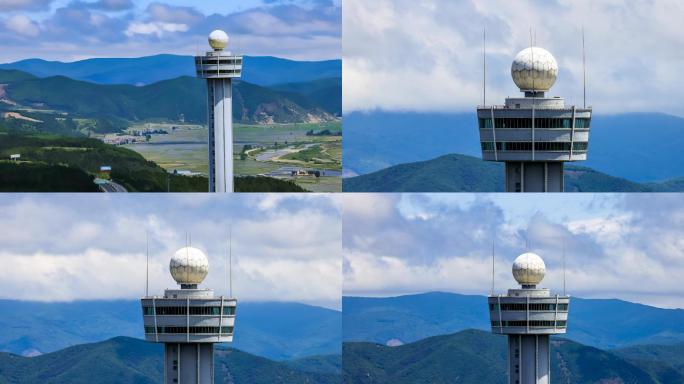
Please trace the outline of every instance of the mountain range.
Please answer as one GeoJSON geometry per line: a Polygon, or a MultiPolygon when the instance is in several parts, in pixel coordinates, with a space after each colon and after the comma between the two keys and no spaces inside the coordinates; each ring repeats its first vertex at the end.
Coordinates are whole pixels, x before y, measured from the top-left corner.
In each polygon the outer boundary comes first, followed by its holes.
{"type": "MultiPolygon", "coordinates": [[[[393,347],[364,342],[348,342],[343,344],[343,383],[403,384],[426,383],[451,384],[477,384],[481,383],[502,384],[507,383],[506,353],[507,353],[506,337],[479,330],[465,330],[458,333],[431,337],[409,344],[393,347]]],[[[651,384],[667,384],[684,382],[684,372],[681,368],[681,353],[684,349],[684,344],[667,347],[668,354],[660,354],[661,359],[655,361],[649,351],[663,351],[659,346],[645,346],[637,353],[626,350],[605,351],[560,338],[551,338],[551,382],[571,384],[624,384],[628,383],[651,384]]]]}
{"type": "MultiPolygon", "coordinates": [[[[373,111],[367,113],[357,112],[345,113],[345,147],[343,163],[348,175],[362,175],[400,164],[423,161],[454,153],[477,157],[481,155],[475,112],[453,114],[373,111]]],[[[634,182],[644,183],[657,182],[683,177],[682,163],[677,155],[684,144],[684,118],[658,113],[629,113],[612,115],[600,114],[596,109],[592,121],[588,160],[573,164],[634,182]]]]}
{"type": "MultiPolygon", "coordinates": [[[[117,337],[102,342],[80,345],[35,357],[25,357],[0,352],[0,383],[14,384],[45,383],[67,383],[76,384],[97,383],[102,384],[127,383],[136,384],[159,383],[163,382],[163,352],[162,345],[126,337],[117,337]]],[[[215,383],[286,384],[314,383],[319,384],[339,383],[340,356],[317,356],[306,361],[277,362],[232,348],[219,348],[214,351],[215,383]],[[322,361],[328,362],[324,365],[318,364],[322,361]]]]}
{"type": "MultiPolygon", "coordinates": [[[[55,351],[71,346],[105,340],[117,336],[143,338],[142,314],[139,301],[80,301],[52,303],[0,300],[0,346],[0,350],[20,355],[36,355],[55,351]]],[[[341,315],[339,311],[296,303],[264,302],[241,302],[238,307],[235,338],[231,346],[250,353],[276,360],[286,360],[318,355],[334,355],[340,353],[341,333],[341,315]]]]}
{"type": "MultiPolygon", "coordinates": [[[[486,162],[477,157],[455,154],[450,154],[429,160],[396,165],[381,170],[358,176],[343,179],[343,191],[348,192],[503,192],[504,182],[504,165],[500,163],[486,162]]],[[[684,177],[668,180],[663,182],[639,183],[616,177],[589,168],[566,164],[564,176],[564,192],[677,192],[684,191],[684,177]]]]}
{"type": "MultiPolygon", "coordinates": [[[[393,345],[413,342],[429,337],[457,332],[468,329],[489,330],[487,297],[438,292],[383,298],[343,297],[343,341],[359,341],[393,345]]],[[[664,309],[612,299],[590,299],[572,298],[570,306],[571,316],[566,337],[570,340],[601,349],[612,349],[636,345],[657,344],[674,344],[684,342],[684,309],[664,309]]]]}
{"type": "MultiPolygon", "coordinates": [[[[62,114],[62,118],[86,118],[106,120],[108,124],[98,125],[97,132],[115,131],[126,126],[122,122],[156,119],[173,121],[184,120],[191,123],[206,123],[206,84],[204,80],[186,76],[157,82],[144,86],[122,85],[105,85],[76,80],[62,75],[40,78],[18,70],[0,70],[0,110],[15,111],[35,121],[17,119],[21,124],[39,127],[51,115],[40,110],[54,110],[62,114]]],[[[234,88],[233,116],[236,122],[249,123],[288,123],[330,121],[339,116],[341,109],[341,77],[314,80],[304,83],[289,83],[280,85],[279,89],[264,87],[244,81],[237,81],[234,88]]]]}
{"type": "MultiPolygon", "coordinates": [[[[40,77],[63,76],[78,80],[101,84],[120,84],[143,85],[184,76],[195,77],[195,65],[193,56],[162,54],[150,56],[133,58],[96,58],[70,62],[48,61],[40,59],[28,59],[10,63],[0,64],[0,69],[9,69],[20,70],[40,77]]],[[[243,60],[242,80],[254,84],[265,86],[280,84],[306,82],[322,79],[342,77],[342,60],[312,61],[298,61],[268,56],[245,56],[243,60]]]]}

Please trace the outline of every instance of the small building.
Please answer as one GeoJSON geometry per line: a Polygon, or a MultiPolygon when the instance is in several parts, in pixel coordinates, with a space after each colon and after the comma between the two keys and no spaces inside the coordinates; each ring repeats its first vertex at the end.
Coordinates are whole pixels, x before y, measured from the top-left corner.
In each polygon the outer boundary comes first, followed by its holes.
{"type": "Polygon", "coordinates": [[[10,156],[10,160],[13,161],[19,161],[21,157],[21,154],[11,154],[10,156]]]}
{"type": "Polygon", "coordinates": [[[110,166],[101,166],[100,168],[100,172],[110,174],[112,170],[112,167],[110,166]]]}

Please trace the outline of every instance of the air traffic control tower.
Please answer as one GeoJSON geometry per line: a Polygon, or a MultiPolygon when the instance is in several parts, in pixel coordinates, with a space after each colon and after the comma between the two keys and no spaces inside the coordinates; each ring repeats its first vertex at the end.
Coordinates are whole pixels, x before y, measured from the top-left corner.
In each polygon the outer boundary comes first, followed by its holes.
{"type": "Polygon", "coordinates": [[[203,56],[195,57],[196,72],[198,77],[207,79],[208,117],[207,116],[208,130],[209,178],[209,192],[233,192],[233,140],[232,107],[232,79],[241,77],[243,58],[224,50],[227,46],[229,39],[226,33],[220,30],[215,30],[209,36],[209,44],[214,49],[203,56]]]}
{"type": "Polygon", "coordinates": [[[514,260],[512,270],[514,277],[521,287],[517,289],[509,289],[507,295],[490,296],[488,299],[492,333],[508,335],[508,384],[550,384],[551,359],[550,348],[550,335],[565,334],[568,318],[569,296],[552,295],[547,288],[536,288],[545,276],[545,264],[539,256],[533,253],[524,253],[514,260]]]}
{"type": "Polygon", "coordinates": [[[547,50],[537,47],[531,47],[519,52],[512,63],[511,72],[513,80],[525,97],[507,97],[504,105],[484,105],[477,108],[482,155],[485,161],[505,162],[505,192],[564,192],[563,172],[565,162],[587,160],[591,114],[591,107],[566,106],[563,97],[545,97],[547,93],[556,81],[558,73],[558,65],[554,57],[547,50]]]}
{"type": "Polygon", "coordinates": [[[141,300],[146,341],[164,343],[164,384],[214,384],[213,344],[217,343],[232,342],[233,336],[237,299],[220,296],[215,297],[212,289],[201,289],[197,286],[203,281],[208,272],[208,259],[200,249],[186,246],[175,253],[170,262],[170,272],[176,282],[180,285],[180,289],[166,289],[162,297],[148,295],[141,300]]]}

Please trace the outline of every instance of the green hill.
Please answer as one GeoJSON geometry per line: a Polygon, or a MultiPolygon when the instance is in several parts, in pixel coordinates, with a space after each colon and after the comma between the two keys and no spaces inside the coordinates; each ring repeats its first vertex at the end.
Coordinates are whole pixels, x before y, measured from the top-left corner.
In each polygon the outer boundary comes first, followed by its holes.
{"type": "MultiPolygon", "coordinates": [[[[2,122],[0,122],[0,159],[9,159],[10,154],[21,153],[21,162],[11,162],[7,160],[0,160],[0,192],[98,192],[99,188],[93,183],[101,165],[108,165],[112,167],[111,178],[131,192],[165,192],[169,187],[171,192],[206,192],[208,188],[207,177],[170,174],[153,162],[146,160],[138,153],[123,147],[108,145],[98,140],[71,136],[11,134],[2,133],[2,122]]],[[[235,177],[235,192],[308,192],[293,182],[267,177],[235,177]]]]}
{"type": "Polygon", "coordinates": [[[0,161],[0,192],[14,192],[18,191],[27,192],[41,192],[45,191],[58,192],[99,192],[99,188],[94,182],[94,177],[79,169],[68,166],[60,165],[38,164],[32,163],[26,164],[22,164],[0,161]]]}
{"type": "Polygon", "coordinates": [[[684,343],[672,343],[674,344],[658,345],[654,344],[633,346],[612,350],[613,353],[629,361],[635,361],[642,365],[650,366],[654,370],[666,370],[672,368],[684,376],[684,343]]]}
{"type": "MultiPolygon", "coordinates": [[[[450,154],[430,160],[398,165],[367,174],[343,179],[343,191],[348,192],[502,192],[504,184],[504,172],[502,164],[484,161],[475,157],[457,154],[450,154]]],[[[566,166],[565,179],[565,192],[637,192],[684,191],[684,178],[662,183],[639,184],[628,180],[604,174],[588,168],[575,166],[566,166]]]]}
{"type": "Polygon", "coordinates": [[[235,182],[234,186],[235,192],[262,192],[266,191],[271,192],[307,192],[307,191],[291,181],[261,176],[245,176],[241,177],[235,177],[235,182]]]}
{"type": "MultiPolygon", "coordinates": [[[[16,153],[21,154],[21,162],[3,166],[2,179],[12,183],[3,185],[3,190],[15,192],[38,191],[51,192],[58,191],[89,192],[94,190],[87,181],[99,172],[100,166],[107,165],[112,167],[111,178],[129,191],[148,192],[163,192],[170,186],[171,191],[182,192],[196,191],[203,192],[208,189],[206,177],[189,177],[170,174],[154,163],[146,160],[139,154],[126,148],[108,145],[98,140],[85,138],[48,135],[35,135],[5,134],[0,136],[0,158],[8,159],[10,155],[16,153]]],[[[3,125],[0,121],[0,132],[3,125]]]]}
{"type": "MultiPolygon", "coordinates": [[[[454,334],[433,337],[397,347],[389,347],[377,344],[361,342],[343,343],[343,382],[358,384],[372,383],[377,384],[391,383],[396,384],[430,383],[449,384],[478,384],[483,383],[506,384],[506,338],[483,331],[468,330],[454,334]]],[[[615,354],[562,339],[553,339],[552,344],[552,377],[554,382],[571,384],[606,383],[624,383],[657,384],[684,382],[684,376],[673,369],[665,366],[658,370],[636,361],[627,361],[615,354]]]]}
{"type": "Polygon", "coordinates": [[[316,106],[315,102],[325,110],[337,116],[342,116],[342,106],[340,97],[342,93],[341,84],[342,86],[342,79],[338,77],[333,78],[326,78],[304,83],[300,82],[296,83],[279,84],[271,87],[272,89],[288,93],[292,99],[304,106],[316,106]]]}
{"type": "MultiPolygon", "coordinates": [[[[118,337],[102,342],[75,346],[51,353],[34,357],[23,357],[6,353],[0,353],[0,383],[15,384],[41,383],[45,384],[58,383],[80,384],[93,383],[103,384],[126,383],[142,384],[161,383],[163,378],[162,345],[125,337],[118,337]]],[[[292,368],[285,363],[277,362],[253,355],[234,349],[218,349],[215,353],[215,375],[217,383],[254,384],[264,384],[315,383],[326,384],[340,382],[337,374],[307,372],[292,368]]]]}
{"type": "MultiPolygon", "coordinates": [[[[185,121],[193,123],[206,123],[206,82],[202,79],[184,76],[139,87],[131,85],[104,85],[75,80],[62,76],[39,78],[19,71],[9,70],[0,70],[0,84],[4,84],[0,93],[0,99],[7,101],[0,104],[0,109],[20,111],[24,115],[43,122],[47,111],[58,111],[58,118],[88,118],[98,120],[96,132],[113,132],[125,127],[127,123],[154,119],[176,121],[183,115],[185,121]]],[[[234,87],[233,117],[237,123],[285,123],[327,121],[334,120],[341,109],[341,78],[291,84],[287,90],[280,90],[237,81],[234,87]]],[[[35,128],[44,132],[51,132],[51,124],[42,124],[23,120],[21,125],[35,128]]]]}
{"type": "Polygon", "coordinates": [[[286,361],[287,364],[294,369],[307,372],[326,373],[333,373],[340,374],[342,370],[342,360],[341,355],[321,355],[319,356],[313,356],[295,359],[286,361]]]}

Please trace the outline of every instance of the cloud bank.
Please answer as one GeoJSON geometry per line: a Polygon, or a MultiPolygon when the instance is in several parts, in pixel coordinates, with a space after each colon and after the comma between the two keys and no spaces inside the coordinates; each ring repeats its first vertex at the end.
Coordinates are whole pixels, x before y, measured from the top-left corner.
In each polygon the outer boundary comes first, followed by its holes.
{"type": "Polygon", "coordinates": [[[101,299],[136,298],[144,295],[146,231],[150,239],[150,292],[162,292],[164,288],[177,287],[168,271],[168,263],[175,250],[186,245],[186,233],[190,236],[192,245],[206,251],[210,264],[209,274],[203,285],[226,295],[228,290],[228,229],[232,226],[234,294],[242,301],[295,301],[339,309],[341,286],[341,227],[340,210],[333,197],[284,195],[276,197],[264,195],[226,197],[194,195],[175,197],[167,195],[119,197],[44,194],[40,195],[0,195],[0,255],[5,283],[2,298],[47,301],[64,301],[84,299],[101,299]]]}
{"type": "Polygon", "coordinates": [[[267,55],[306,60],[336,59],[341,57],[341,5],[334,0],[264,1],[247,8],[236,8],[236,4],[226,4],[221,12],[207,12],[199,9],[202,5],[187,1],[185,6],[161,1],[133,2],[129,0],[74,0],[54,3],[50,0],[8,0],[0,3],[0,11],[6,11],[6,15],[0,15],[0,40],[3,48],[0,63],[29,58],[69,61],[93,57],[136,57],[162,53],[195,54],[207,50],[206,38],[213,29],[224,29],[231,37],[230,48],[235,52],[254,56],[267,55]]]}
{"type": "Polygon", "coordinates": [[[547,264],[547,274],[543,286],[562,291],[563,242],[565,243],[567,288],[570,295],[593,298],[617,298],[658,306],[684,308],[684,289],[680,283],[684,271],[684,200],[678,194],[631,194],[572,196],[538,195],[531,204],[528,197],[493,194],[469,194],[443,195],[436,194],[374,195],[345,195],[343,201],[344,295],[387,296],[437,290],[471,294],[489,294],[492,282],[492,243],[495,243],[495,287],[498,292],[517,285],[511,275],[512,260],[527,249],[540,254],[547,264]],[[369,215],[377,206],[381,214],[369,215]]]}
{"type": "Polygon", "coordinates": [[[530,28],[534,27],[537,45],[545,47],[556,57],[560,67],[559,79],[550,92],[552,96],[563,96],[571,103],[582,104],[582,61],[581,28],[586,28],[588,67],[588,102],[602,113],[640,111],[663,112],[684,116],[684,110],[680,101],[684,95],[684,78],[679,74],[684,62],[683,24],[680,19],[684,11],[684,3],[666,0],[618,0],[602,1],[580,0],[461,1],[439,0],[380,0],[376,1],[346,0],[343,9],[344,42],[344,108],[345,112],[381,109],[392,111],[449,112],[472,111],[482,100],[482,51],[483,27],[487,28],[487,103],[502,103],[505,97],[520,94],[510,77],[510,65],[517,52],[529,46],[530,28]]]}

